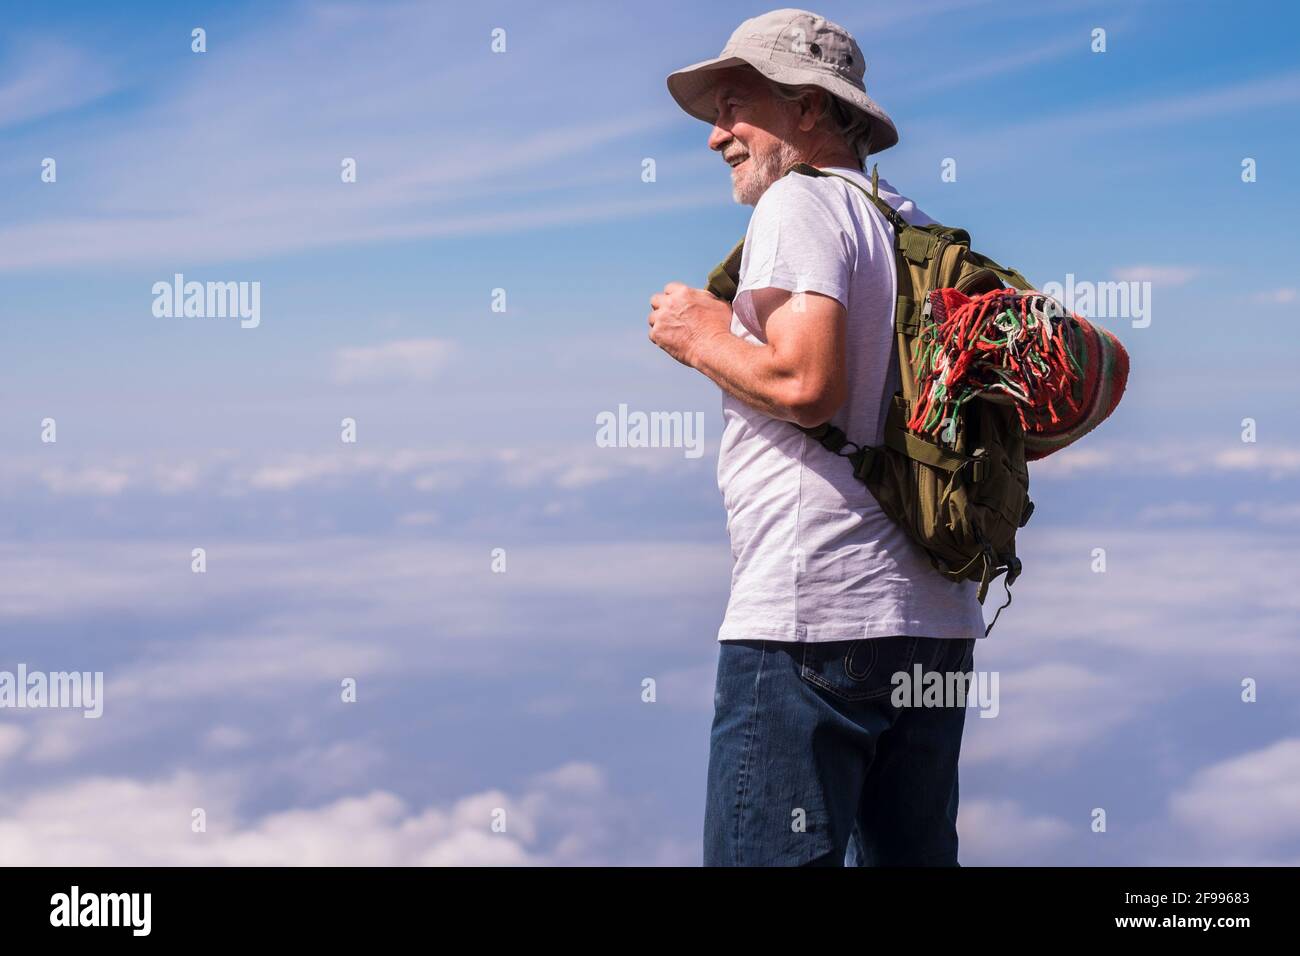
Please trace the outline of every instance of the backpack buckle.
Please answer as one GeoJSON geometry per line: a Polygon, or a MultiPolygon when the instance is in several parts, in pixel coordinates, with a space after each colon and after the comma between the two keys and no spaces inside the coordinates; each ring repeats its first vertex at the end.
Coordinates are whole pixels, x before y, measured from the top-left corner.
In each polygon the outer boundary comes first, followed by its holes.
{"type": "Polygon", "coordinates": [[[855,478],[869,485],[873,478],[878,464],[877,448],[872,446],[863,446],[856,452],[848,457],[853,465],[855,478]]]}
{"type": "Polygon", "coordinates": [[[987,476],[988,470],[988,463],[986,457],[975,457],[967,460],[963,465],[961,469],[965,478],[970,482],[977,483],[983,480],[987,476]]]}
{"type": "Polygon", "coordinates": [[[827,422],[810,429],[803,429],[806,434],[834,454],[840,455],[844,447],[851,444],[843,431],[827,422]]]}

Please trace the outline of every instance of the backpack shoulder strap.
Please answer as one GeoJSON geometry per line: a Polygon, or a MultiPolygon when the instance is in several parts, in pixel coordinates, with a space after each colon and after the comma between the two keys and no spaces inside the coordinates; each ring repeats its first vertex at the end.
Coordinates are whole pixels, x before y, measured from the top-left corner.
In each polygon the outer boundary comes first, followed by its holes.
{"type": "Polygon", "coordinates": [[[706,289],[717,297],[728,302],[733,301],[737,292],[740,266],[744,243],[743,237],[733,248],[726,258],[710,272],[707,280],[706,289]]]}
{"type": "Polygon", "coordinates": [[[890,223],[898,234],[911,227],[892,206],[878,196],[878,167],[873,167],[871,192],[867,192],[862,186],[851,178],[840,174],[820,169],[807,163],[798,163],[787,169],[787,175],[792,172],[815,177],[832,177],[841,179],[847,182],[864,195],[890,223]]]}
{"type": "MultiPolygon", "coordinates": [[[[895,209],[878,196],[878,167],[873,167],[872,188],[869,192],[851,178],[823,170],[806,163],[797,163],[787,171],[815,177],[833,177],[843,179],[860,192],[883,215],[893,228],[897,281],[897,300],[895,306],[894,321],[897,326],[900,315],[906,316],[912,309],[911,275],[905,260],[908,241],[915,235],[924,240],[929,238],[905,221],[895,209]]],[[[833,453],[840,454],[846,441],[841,431],[827,422],[814,429],[799,428],[833,453]]],[[[901,377],[908,374],[898,342],[898,328],[891,337],[891,351],[889,366],[897,368],[901,377]]]]}
{"type": "Polygon", "coordinates": [[[1023,291],[1030,291],[1034,288],[1027,279],[1017,271],[1007,267],[1003,267],[988,257],[971,250],[966,254],[967,261],[978,267],[987,268],[1010,287],[1023,291]]]}

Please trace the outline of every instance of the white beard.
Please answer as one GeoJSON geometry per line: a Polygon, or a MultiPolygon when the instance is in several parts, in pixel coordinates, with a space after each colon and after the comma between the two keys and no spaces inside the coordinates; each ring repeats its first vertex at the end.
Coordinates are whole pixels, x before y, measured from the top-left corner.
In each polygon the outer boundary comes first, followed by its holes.
{"type": "Polygon", "coordinates": [[[737,176],[733,185],[733,198],[736,203],[754,206],[768,188],[782,176],[793,165],[799,161],[799,156],[795,148],[788,143],[782,142],[777,148],[761,157],[751,153],[745,162],[745,170],[737,176]]]}

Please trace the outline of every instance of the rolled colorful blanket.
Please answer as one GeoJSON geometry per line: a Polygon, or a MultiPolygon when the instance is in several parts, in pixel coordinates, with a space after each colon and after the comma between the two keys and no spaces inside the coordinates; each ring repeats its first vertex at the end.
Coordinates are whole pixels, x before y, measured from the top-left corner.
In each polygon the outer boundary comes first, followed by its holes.
{"type": "Polygon", "coordinates": [[[915,356],[916,398],[909,429],[951,443],[960,407],[974,398],[1014,403],[1024,428],[1026,460],[1038,460],[1073,443],[1108,417],[1119,402],[1126,385],[1129,364],[1126,351],[1113,334],[1068,311],[1055,300],[1039,292],[998,289],[973,298],[948,287],[931,292],[915,356]]]}
{"type": "Polygon", "coordinates": [[[1026,460],[1038,460],[1075,442],[1110,416],[1124,394],[1129,370],[1129,357],[1123,346],[1111,332],[1077,315],[1072,317],[1080,333],[1074,337],[1076,353],[1085,370],[1076,392],[1077,409],[1061,416],[1059,422],[1042,421],[1037,410],[1026,411],[1030,426],[1025,433],[1026,460]]]}

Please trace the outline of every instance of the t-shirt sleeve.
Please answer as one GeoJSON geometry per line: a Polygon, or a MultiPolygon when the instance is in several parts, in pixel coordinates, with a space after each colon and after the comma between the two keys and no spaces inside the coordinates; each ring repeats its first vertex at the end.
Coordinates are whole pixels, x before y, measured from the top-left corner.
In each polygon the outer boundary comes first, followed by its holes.
{"type": "Polygon", "coordinates": [[[774,183],[759,200],[752,215],[746,239],[746,254],[736,298],[748,291],[765,288],[779,288],[795,293],[810,291],[833,297],[847,309],[852,267],[856,254],[844,220],[846,214],[841,197],[823,183],[806,176],[791,173],[774,183]]]}

